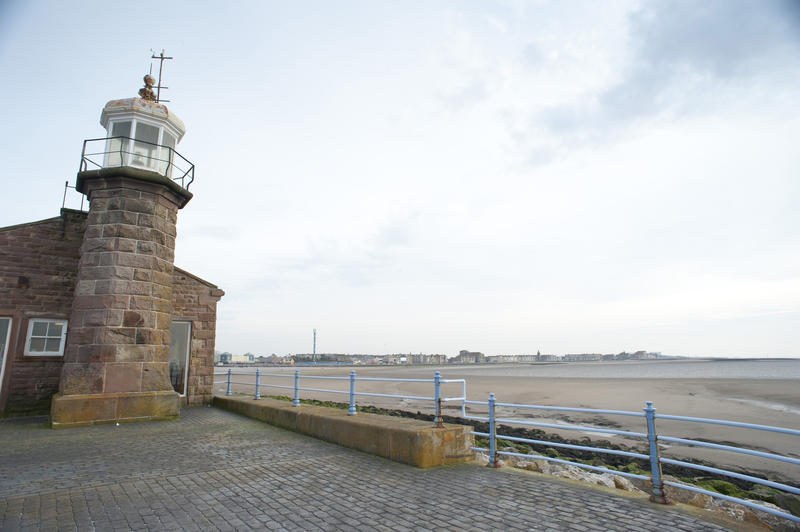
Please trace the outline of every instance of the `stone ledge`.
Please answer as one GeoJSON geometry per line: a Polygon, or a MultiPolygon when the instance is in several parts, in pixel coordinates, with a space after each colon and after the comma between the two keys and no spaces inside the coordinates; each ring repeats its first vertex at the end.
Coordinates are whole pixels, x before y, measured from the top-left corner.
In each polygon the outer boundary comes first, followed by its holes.
{"type": "Polygon", "coordinates": [[[98,169],[79,171],[76,178],[76,191],[86,194],[86,182],[99,179],[120,178],[128,178],[150,183],[165,186],[179,197],[177,204],[180,210],[192,199],[193,194],[169,178],[156,172],[129,166],[116,166],[114,167],[106,167],[98,169]]]}
{"type": "Polygon", "coordinates": [[[214,406],[280,427],[368,453],[422,468],[427,468],[473,460],[471,426],[447,424],[442,428],[434,428],[431,423],[412,419],[364,413],[349,416],[345,410],[309,405],[294,407],[288,402],[271,399],[256,400],[251,397],[215,396],[213,402],[214,406]]]}
{"type": "Polygon", "coordinates": [[[179,419],[180,397],[175,391],[153,391],[151,392],[127,392],[96,394],[70,395],[55,394],[52,399],[50,420],[52,428],[67,428],[119,422],[130,422],[179,419]]]}

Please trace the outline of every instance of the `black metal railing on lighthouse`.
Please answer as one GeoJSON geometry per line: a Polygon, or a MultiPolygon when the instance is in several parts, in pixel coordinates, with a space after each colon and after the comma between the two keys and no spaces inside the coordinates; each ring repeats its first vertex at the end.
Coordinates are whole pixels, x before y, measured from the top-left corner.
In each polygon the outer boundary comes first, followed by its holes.
{"type": "Polygon", "coordinates": [[[79,172],[103,168],[116,167],[132,167],[152,171],[176,182],[187,191],[194,180],[194,165],[172,147],[123,136],[110,137],[84,140],[79,172]]]}

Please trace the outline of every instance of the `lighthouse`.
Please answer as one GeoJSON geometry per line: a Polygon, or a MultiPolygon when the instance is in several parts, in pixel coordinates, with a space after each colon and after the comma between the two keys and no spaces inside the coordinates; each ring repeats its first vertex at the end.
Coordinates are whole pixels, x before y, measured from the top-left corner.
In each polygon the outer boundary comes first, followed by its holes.
{"type": "Polygon", "coordinates": [[[51,422],[54,428],[120,421],[136,421],[178,418],[182,395],[173,386],[175,369],[170,362],[170,336],[172,321],[174,258],[177,214],[193,198],[189,188],[194,178],[194,166],[175,151],[186,130],[182,121],[158,99],[154,92],[155,80],[148,75],[137,97],[109,101],[102,110],[100,122],[106,132],[106,137],[84,141],[80,167],[76,177],[76,189],[90,201],[82,243],[58,393],[52,397],[51,422]]]}

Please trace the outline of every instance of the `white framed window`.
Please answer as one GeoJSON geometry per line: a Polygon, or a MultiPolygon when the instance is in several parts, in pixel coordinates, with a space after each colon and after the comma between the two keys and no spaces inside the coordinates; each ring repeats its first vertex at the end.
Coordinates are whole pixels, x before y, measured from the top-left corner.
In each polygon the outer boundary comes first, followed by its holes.
{"type": "Polygon", "coordinates": [[[59,319],[53,319],[32,318],[29,320],[24,353],[27,356],[63,356],[67,331],[68,320],[59,319]]]}
{"type": "Polygon", "coordinates": [[[4,372],[11,332],[12,319],[8,317],[0,317],[0,390],[2,387],[4,372]]]}
{"type": "Polygon", "coordinates": [[[174,389],[177,392],[183,397],[187,396],[189,365],[190,365],[191,333],[192,325],[190,321],[172,321],[171,327],[170,356],[169,367],[170,379],[174,389]]]}
{"type": "Polygon", "coordinates": [[[110,121],[108,128],[112,139],[107,141],[104,167],[131,166],[156,171],[171,177],[176,138],[174,134],[166,130],[162,125],[137,118],[127,118],[110,121]],[[128,137],[122,139],[112,137],[128,137]]]}

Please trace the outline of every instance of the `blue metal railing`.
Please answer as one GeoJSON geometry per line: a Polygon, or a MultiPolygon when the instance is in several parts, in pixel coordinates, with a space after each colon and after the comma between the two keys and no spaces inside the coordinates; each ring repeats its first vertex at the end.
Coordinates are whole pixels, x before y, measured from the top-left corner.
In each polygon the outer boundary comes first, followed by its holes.
{"type": "Polygon", "coordinates": [[[439,371],[435,372],[433,379],[388,378],[364,377],[357,377],[355,369],[346,377],[309,375],[303,374],[296,370],[293,374],[279,374],[261,373],[260,368],[255,369],[255,383],[245,382],[236,382],[232,381],[232,376],[250,376],[250,373],[233,373],[230,368],[224,373],[217,373],[213,375],[225,375],[227,379],[226,384],[226,396],[232,395],[232,385],[255,386],[254,399],[260,399],[260,392],[262,387],[267,387],[293,390],[293,406],[300,406],[300,391],[349,395],[348,415],[357,415],[356,396],[427,401],[433,401],[435,410],[434,425],[438,427],[442,427],[442,403],[454,401],[460,401],[462,405],[462,415],[465,415],[466,391],[466,379],[442,379],[439,371]],[[434,396],[427,396],[376,393],[357,391],[356,387],[357,381],[416,383],[429,383],[434,385],[434,396]],[[348,391],[323,388],[301,387],[300,378],[309,379],[344,381],[349,381],[348,391]],[[462,383],[462,395],[458,397],[441,397],[441,385],[448,383],[462,383]],[[293,378],[294,385],[265,384],[261,382],[261,377],[282,378],[293,378]]]}
{"type": "Polygon", "coordinates": [[[799,523],[800,517],[749,501],[690,485],[663,480],[662,464],[684,467],[737,479],[800,495],[800,489],[789,485],[723,469],[661,457],[659,446],[665,443],[678,444],[749,455],[800,466],[800,459],[757,450],[657,434],[656,420],[668,420],[726,426],[800,436],[800,430],[739,422],[682,416],[659,414],[649,400],[642,412],[498,402],[493,392],[486,401],[467,400],[466,379],[442,379],[438,370],[432,379],[357,377],[355,370],[346,377],[306,375],[299,372],[280,374],[265,374],[257,367],[254,382],[233,382],[232,377],[239,375],[253,376],[249,373],[233,373],[231,369],[214,375],[225,375],[227,379],[226,395],[232,395],[232,385],[255,386],[254,399],[260,399],[261,387],[268,387],[293,390],[293,406],[300,406],[300,391],[349,395],[348,415],[357,414],[356,396],[433,401],[435,410],[434,424],[438,427],[442,426],[442,402],[461,401],[461,417],[466,420],[488,422],[489,432],[471,431],[473,435],[489,438],[489,448],[473,447],[474,451],[489,452],[489,466],[498,467],[500,456],[519,457],[575,466],[592,471],[648,481],[652,484],[651,501],[667,503],[664,487],[669,486],[729,501],[799,523]],[[500,423],[562,430],[591,432],[623,436],[647,441],[647,453],[627,451],[499,434],[498,427],[500,423]],[[621,456],[649,461],[650,475],[639,474],[543,455],[533,455],[497,449],[497,439],[515,442],[621,456]],[[644,418],[646,433],[569,423],[558,424],[497,416],[497,408],[507,408],[626,416],[644,418]],[[434,396],[425,396],[359,392],[356,387],[358,381],[414,383],[434,384],[434,396]],[[349,381],[349,390],[304,387],[300,386],[300,379],[349,381]],[[461,383],[462,392],[460,397],[441,397],[441,384],[461,383]],[[261,382],[261,377],[293,378],[293,385],[265,384],[261,382]],[[466,405],[487,407],[488,416],[467,415],[466,405]]]}
{"type": "Polygon", "coordinates": [[[478,401],[464,400],[468,404],[485,406],[488,410],[488,417],[464,416],[465,419],[489,422],[489,433],[473,431],[472,434],[489,438],[489,448],[473,446],[473,450],[489,452],[489,465],[496,467],[499,462],[499,456],[510,456],[547,461],[575,466],[597,472],[650,481],[652,485],[651,501],[666,503],[664,486],[669,486],[729,501],[799,523],[800,517],[739,498],[685,484],[664,480],[661,465],[665,464],[684,467],[737,479],[800,495],[800,489],[789,485],[723,469],[661,457],[659,445],[663,442],[741,453],[800,466],[800,459],[761,451],[683,438],[672,437],[658,434],[656,428],[656,419],[704,423],[773,432],[800,437],[800,430],[731,421],[658,414],[650,401],[641,412],[504,403],[497,402],[495,395],[490,393],[488,401],[478,401]],[[497,424],[501,423],[568,430],[588,431],[619,435],[648,440],[648,454],[518,437],[498,434],[497,424]],[[643,433],[573,424],[556,424],[497,417],[496,407],[504,407],[642,417],[646,420],[647,433],[643,433]],[[643,475],[542,455],[532,455],[509,451],[497,451],[497,439],[552,447],[556,447],[624,456],[648,461],[650,465],[650,476],[643,475]]]}

